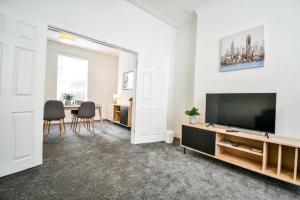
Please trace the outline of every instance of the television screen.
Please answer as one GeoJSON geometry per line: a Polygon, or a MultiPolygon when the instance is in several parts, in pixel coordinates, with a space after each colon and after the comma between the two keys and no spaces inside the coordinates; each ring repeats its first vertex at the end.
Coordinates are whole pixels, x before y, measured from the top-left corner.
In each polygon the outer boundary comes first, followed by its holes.
{"type": "Polygon", "coordinates": [[[253,130],[271,133],[275,133],[275,127],[276,105],[276,93],[234,93],[230,94],[206,94],[206,123],[216,124],[229,126],[253,130]]]}

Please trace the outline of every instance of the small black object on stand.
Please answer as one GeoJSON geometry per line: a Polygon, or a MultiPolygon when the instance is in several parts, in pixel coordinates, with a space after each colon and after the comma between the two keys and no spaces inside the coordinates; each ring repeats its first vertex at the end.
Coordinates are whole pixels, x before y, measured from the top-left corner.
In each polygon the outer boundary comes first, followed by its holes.
{"type": "Polygon", "coordinates": [[[211,127],[209,126],[215,127],[214,124],[210,123],[207,125],[205,126],[207,127],[211,127]]]}
{"type": "Polygon", "coordinates": [[[184,149],[184,154],[186,154],[186,148],[184,146],[183,151],[184,149]]]}
{"type": "Polygon", "coordinates": [[[269,140],[269,136],[268,132],[265,132],[265,138],[266,136],[269,140]]]}
{"type": "Polygon", "coordinates": [[[227,129],[226,132],[240,132],[238,130],[232,129],[227,129]]]}

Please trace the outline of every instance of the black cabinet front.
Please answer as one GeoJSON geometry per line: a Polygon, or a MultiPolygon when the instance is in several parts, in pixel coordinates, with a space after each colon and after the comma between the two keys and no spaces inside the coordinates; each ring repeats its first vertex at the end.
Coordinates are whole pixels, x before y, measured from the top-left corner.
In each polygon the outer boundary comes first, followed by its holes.
{"type": "Polygon", "coordinates": [[[128,124],[128,107],[121,106],[120,109],[120,123],[127,126],[128,124]]]}
{"type": "Polygon", "coordinates": [[[182,139],[181,144],[187,147],[189,147],[202,152],[215,156],[215,139],[216,135],[215,132],[210,131],[191,127],[182,125],[182,139]]]}

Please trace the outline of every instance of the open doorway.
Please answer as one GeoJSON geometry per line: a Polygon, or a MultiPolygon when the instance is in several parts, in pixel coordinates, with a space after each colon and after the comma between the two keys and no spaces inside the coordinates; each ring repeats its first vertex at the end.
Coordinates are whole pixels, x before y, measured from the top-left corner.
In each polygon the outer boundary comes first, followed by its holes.
{"type": "MultiPolygon", "coordinates": [[[[104,133],[109,129],[109,125],[112,124],[127,128],[128,130],[132,130],[134,126],[134,113],[135,103],[134,105],[135,94],[137,53],[133,51],[109,44],[84,36],[68,31],[53,27],[48,27],[47,42],[46,77],[45,78],[45,94],[44,98],[45,102],[55,100],[63,103],[65,115],[62,122],[58,119],[59,127],[53,121],[52,125],[60,128],[54,128],[55,134],[70,132],[70,128],[75,133],[80,134],[80,127],[92,130],[95,133],[104,133]],[[79,110],[83,102],[94,102],[96,111],[92,120],[86,119],[74,121],[74,112],[79,110]]],[[[46,127],[44,123],[44,135],[51,134],[51,128],[46,119],[46,127]]]]}
{"type": "MultiPolygon", "coordinates": [[[[7,11],[1,9],[1,13],[5,28],[1,38],[2,48],[0,50],[2,54],[2,63],[6,66],[2,73],[2,83],[5,83],[1,89],[1,120],[0,130],[2,134],[1,145],[1,152],[2,163],[0,172],[0,176],[4,176],[10,174],[43,164],[43,152],[46,153],[45,148],[43,149],[43,112],[44,102],[47,98],[44,96],[45,90],[45,75],[47,40],[47,34],[48,28],[59,33],[65,33],[70,36],[83,39],[135,55],[134,80],[135,83],[132,107],[132,118],[131,143],[136,144],[163,141],[167,123],[168,93],[169,71],[170,67],[169,42],[163,43],[157,48],[153,41],[158,41],[159,35],[147,41],[148,37],[132,37],[128,35],[122,38],[122,32],[117,36],[106,38],[112,42],[127,44],[131,47],[140,50],[138,70],[137,70],[137,53],[129,50],[68,31],[52,27],[48,27],[46,23],[42,23],[37,19],[30,19],[20,16],[19,13],[7,11]]],[[[127,73],[123,75],[127,80],[124,84],[124,89],[130,87],[129,79],[131,75],[127,73]]],[[[74,56],[76,60],[81,60],[83,64],[88,59],[74,56]]],[[[106,134],[101,134],[101,137],[97,137],[102,145],[103,140],[100,139],[106,134]]],[[[57,100],[57,91],[52,99],[57,100]]],[[[81,98],[90,97],[84,93],[81,98]]],[[[74,58],[68,54],[61,55],[64,56],[74,58]]],[[[54,79],[55,85],[58,79],[54,79]]],[[[80,140],[80,137],[73,137],[80,140]]]]}

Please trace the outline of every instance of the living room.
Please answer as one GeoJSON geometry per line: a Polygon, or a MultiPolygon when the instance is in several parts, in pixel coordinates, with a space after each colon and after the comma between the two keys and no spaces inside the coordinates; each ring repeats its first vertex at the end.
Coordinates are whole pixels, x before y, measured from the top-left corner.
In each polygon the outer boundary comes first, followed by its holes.
{"type": "Polygon", "coordinates": [[[11,199],[207,199],[299,199],[300,172],[299,161],[300,138],[298,125],[300,108],[299,77],[300,49],[300,2],[296,0],[280,1],[265,0],[261,1],[234,0],[224,1],[219,0],[167,1],[162,2],[141,0],[81,1],[74,3],[68,1],[2,0],[0,4],[0,54],[1,68],[0,135],[1,139],[0,198],[11,199]],[[42,121],[44,98],[46,59],[46,32],[49,27],[58,27],[102,42],[106,45],[128,49],[137,55],[136,88],[133,101],[134,113],[134,125],[131,130],[131,136],[118,133],[128,130],[117,127],[109,134],[102,131],[84,138],[78,137],[68,130],[63,139],[42,142],[42,121]],[[261,118],[254,115],[258,108],[271,110],[261,118]],[[175,134],[173,144],[164,143],[166,137],[171,137],[175,134]],[[256,118],[258,123],[247,123],[250,117],[252,121],[256,118]],[[236,103],[229,108],[228,102],[236,103]],[[215,109],[224,109],[222,114],[215,109]],[[32,68],[33,62],[39,67],[32,68]]]}

